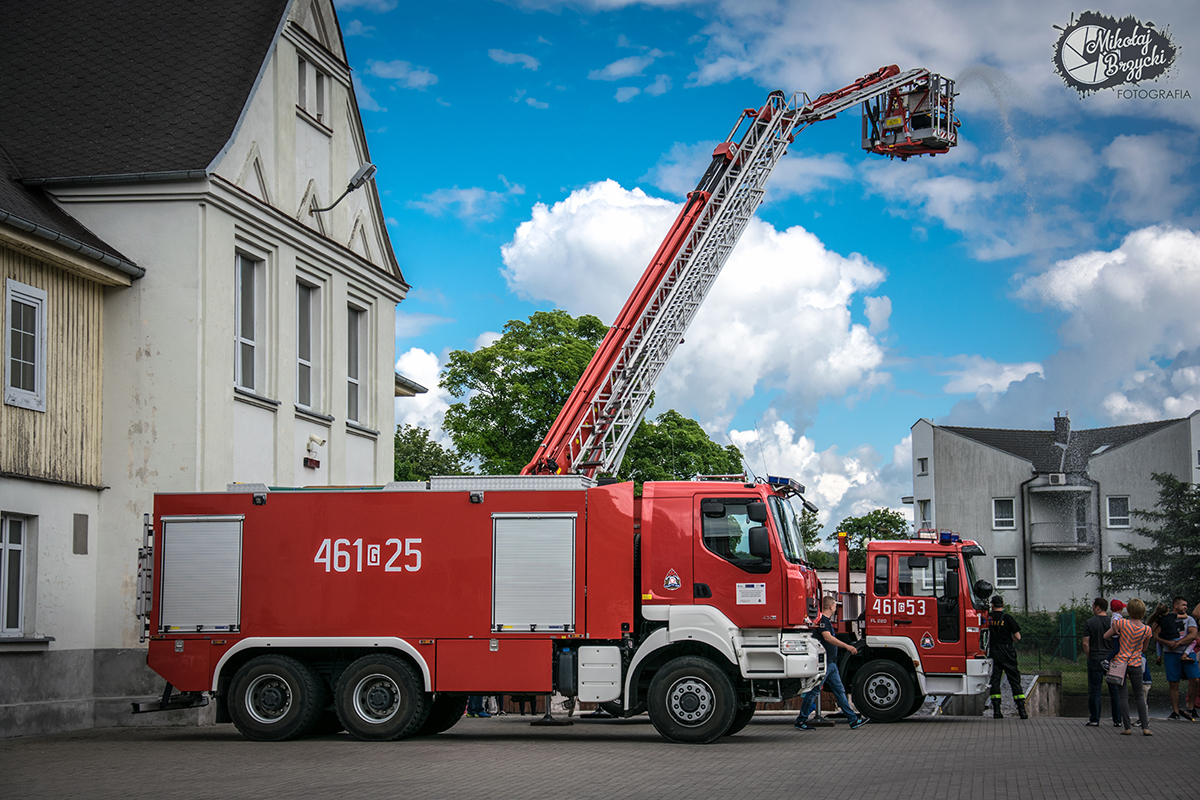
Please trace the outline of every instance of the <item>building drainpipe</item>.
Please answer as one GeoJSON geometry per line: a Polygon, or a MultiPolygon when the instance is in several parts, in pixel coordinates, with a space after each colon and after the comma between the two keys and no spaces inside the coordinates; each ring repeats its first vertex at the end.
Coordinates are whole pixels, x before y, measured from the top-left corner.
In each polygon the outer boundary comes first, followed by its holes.
{"type": "Polygon", "coordinates": [[[1032,556],[1031,544],[1027,533],[1031,525],[1031,514],[1027,486],[1039,476],[1035,471],[1032,477],[1021,483],[1019,488],[1023,506],[1022,521],[1022,557],[1021,562],[1022,574],[1023,610],[1029,612],[1029,597],[1028,562],[1032,556]]]}
{"type": "MultiPolygon", "coordinates": [[[[1099,482],[1086,475],[1084,476],[1095,489],[1096,524],[1097,528],[1097,549],[1099,565],[1098,568],[1098,574],[1102,575],[1104,571],[1103,550],[1103,536],[1101,522],[1102,505],[1101,504],[1101,486],[1099,482]]],[[[1103,582],[1103,577],[1098,578],[1099,584],[1098,594],[1102,596],[1103,582]]]]}

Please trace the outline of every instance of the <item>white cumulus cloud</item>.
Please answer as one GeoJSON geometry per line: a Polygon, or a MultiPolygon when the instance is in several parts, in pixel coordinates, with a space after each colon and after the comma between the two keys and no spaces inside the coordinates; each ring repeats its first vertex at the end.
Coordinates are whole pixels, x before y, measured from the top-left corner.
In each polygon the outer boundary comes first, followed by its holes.
{"type": "Polygon", "coordinates": [[[429,392],[411,397],[394,398],[394,421],[396,425],[406,424],[431,429],[436,440],[443,444],[449,444],[449,440],[441,427],[445,412],[454,398],[437,384],[442,366],[436,354],[417,348],[411,348],[403,353],[396,361],[395,370],[405,377],[427,388],[429,392]]]}
{"type": "MultiPolygon", "coordinates": [[[[812,414],[821,399],[869,392],[889,379],[880,369],[885,351],[865,326],[852,321],[850,307],[858,295],[881,284],[884,273],[857,254],[847,257],[828,251],[815,236],[798,226],[782,231],[753,218],[670,363],[657,386],[657,408],[676,408],[695,417],[712,430],[725,426],[741,402],[760,390],[782,392],[778,404],[802,417],[812,414]]],[[[680,209],[680,205],[607,181],[580,189],[552,207],[539,203],[503,249],[504,275],[511,289],[523,298],[550,302],[574,314],[591,313],[611,323],[680,209]]],[[[876,321],[882,319],[881,308],[875,307],[876,321]]]]}
{"type": "Polygon", "coordinates": [[[532,71],[536,71],[540,64],[539,60],[530,55],[522,53],[513,53],[500,49],[488,49],[488,54],[490,58],[498,63],[508,65],[515,64],[519,64],[524,68],[532,71]]]}

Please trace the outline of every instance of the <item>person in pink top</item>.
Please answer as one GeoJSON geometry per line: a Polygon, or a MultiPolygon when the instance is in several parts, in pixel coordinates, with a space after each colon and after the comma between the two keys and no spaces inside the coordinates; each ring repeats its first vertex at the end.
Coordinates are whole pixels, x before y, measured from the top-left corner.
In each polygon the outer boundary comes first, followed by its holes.
{"type": "Polygon", "coordinates": [[[1122,735],[1132,735],[1129,705],[1129,689],[1131,684],[1137,701],[1140,725],[1145,736],[1151,735],[1146,700],[1142,688],[1143,651],[1151,637],[1151,630],[1142,621],[1146,609],[1144,601],[1135,598],[1127,604],[1124,618],[1113,621],[1110,628],[1104,635],[1105,640],[1118,637],[1119,645],[1118,652],[1112,662],[1113,666],[1124,665],[1124,679],[1120,686],[1120,703],[1123,725],[1122,735]]]}

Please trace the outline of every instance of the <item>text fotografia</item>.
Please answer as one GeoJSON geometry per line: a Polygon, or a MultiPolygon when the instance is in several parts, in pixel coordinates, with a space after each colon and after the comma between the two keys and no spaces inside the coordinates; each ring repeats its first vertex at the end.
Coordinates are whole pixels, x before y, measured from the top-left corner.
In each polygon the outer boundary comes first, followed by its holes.
{"type": "Polygon", "coordinates": [[[1142,99],[1159,100],[1182,99],[1191,99],[1190,91],[1185,89],[1139,89],[1119,88],[1113,90],[1119,99],[1142,99]]]}
{"type": "Polygon", "coordinates": [[[1179,50],[1165,29],[1160,30],[1151,22],[1143,22],[1130,15],[1120,20],[1096,12],[1085,11],[1064,28],[1054,47],[1053,63],[1062,80],[1082,97],[1097,91],[1161,78],[1174,64],[1179,50]]]}

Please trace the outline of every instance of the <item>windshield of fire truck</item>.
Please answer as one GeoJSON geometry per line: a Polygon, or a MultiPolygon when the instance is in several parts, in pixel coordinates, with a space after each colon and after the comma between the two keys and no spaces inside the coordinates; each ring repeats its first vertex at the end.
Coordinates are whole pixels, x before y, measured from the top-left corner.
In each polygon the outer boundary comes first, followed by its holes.
{"type": "Polygon", "coordinates": [[[976,584],[978,579],[972,556],[973,554],[968,553],[964,547],[963,556],[963,560],[965,567],[968,583],[969,591],[973,593],[976,584]]]}
{"type": "Polygon", "coordinates": [[[769,499],[776,527],[779,532],[785,555],[788,560],[795,563],[807,560],[800,523],[800,517],[788,499],[772,496],[769,499]]]}

